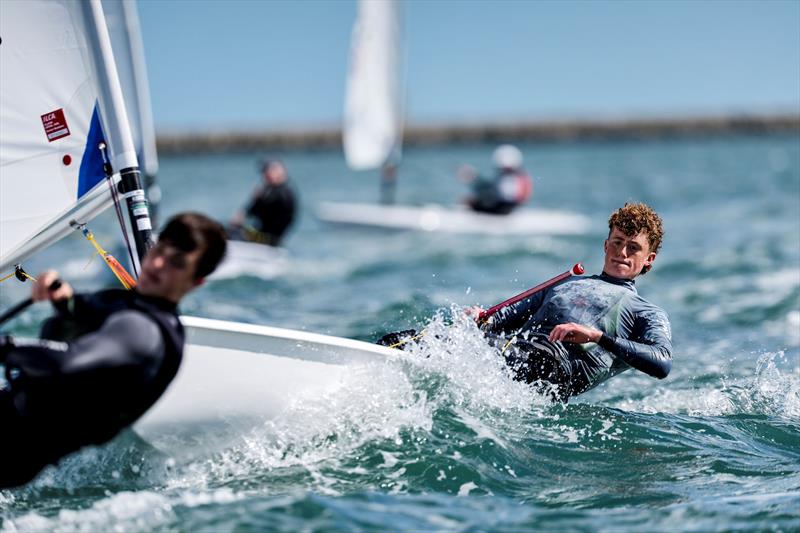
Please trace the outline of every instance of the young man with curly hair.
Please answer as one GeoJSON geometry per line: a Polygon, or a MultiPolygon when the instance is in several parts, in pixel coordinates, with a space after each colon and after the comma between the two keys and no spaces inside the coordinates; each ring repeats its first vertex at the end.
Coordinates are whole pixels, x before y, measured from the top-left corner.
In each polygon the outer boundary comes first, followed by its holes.
{"type": "Polygon", "coordinates": [[[609,234],[604,244],[605,256],[603,271],[599,275],[569,278],[498,312],[484,326],[487,335],[500,349],[518,379],[550,391],[554,398],[562,401],[595,387],[604,381],[626,370],[633,368],[659,379],[666,377],[671,369],[672,355],[670,324],[666,312],[639,296],[633,279],[649,271],[661,246],[663,231],[661,219],[648,205],[628,204],[614,212],[609,219],[609,234]]]}

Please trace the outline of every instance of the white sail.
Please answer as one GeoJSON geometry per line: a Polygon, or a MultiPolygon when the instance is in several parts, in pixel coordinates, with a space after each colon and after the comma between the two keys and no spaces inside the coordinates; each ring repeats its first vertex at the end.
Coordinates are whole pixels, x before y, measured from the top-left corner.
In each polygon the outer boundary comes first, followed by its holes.
{"type": "Polygon", "coordinates": [[[114,54],[117,71],[125,100],[128,118],[139,165],[144,174],[148,176],[156,176],[158,169],[158,163],[149,86],[137,10],[134,0],[103,0],[102,4],[114,54]]]}
{"type": "Polygon", "coordinates": [[[344,150],[348,165],[355,170],[378,168],[388,161],[390,157],[399,157],[403,124],[402,100],[403,96],[402,37],[399,0],[359,0],[358,15],[353,29],[346,92],[343,137],[344,150]]]}
{"type": "Polygon", "coordinates": [[[109,186],[104,182],[103,157],[98,145],[105,143],[114,169],[135,168],[137,164],[106,31],[99,2],[75,2],[67,0],[3,0],[0,4],[0,195],[0,272],[5,272],[13,265],[70,232],[70,221],[85,222],[111,204],[109,186]]]}

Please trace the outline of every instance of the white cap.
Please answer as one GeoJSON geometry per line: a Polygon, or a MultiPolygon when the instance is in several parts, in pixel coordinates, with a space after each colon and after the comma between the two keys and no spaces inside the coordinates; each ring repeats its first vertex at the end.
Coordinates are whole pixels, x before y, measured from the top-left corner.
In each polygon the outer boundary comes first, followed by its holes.
{"type": "Polygon", "coordinates": [[[521,167],[523,162],[523,156],[519,149],[512,145],[505,144],[500,146],[494,150],[492,157],[494,165],[499,168],[510,168],[515,169],[521,167]]]}

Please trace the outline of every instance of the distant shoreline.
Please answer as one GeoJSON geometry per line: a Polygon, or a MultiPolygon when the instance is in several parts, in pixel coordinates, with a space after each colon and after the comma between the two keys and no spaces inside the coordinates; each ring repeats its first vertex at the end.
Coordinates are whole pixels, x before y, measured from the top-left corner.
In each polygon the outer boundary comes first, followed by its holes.
{"type": "MultiPolygon", "coordinates": [[[[505,142],[569,142],[670,139],[692,137],[714,137],[740,135],[800,134],[800,114],[761,115],[757,114],[734,115],[691,118],[658,118],[602,120],[540,121],[470,124],[432,125],[420,126],[409,125],[404,129],[404,146],[425,146],[445,144],[496,143],[505,142]]],[[[162,154],[248,152],[255,151],[315,150],[336,149],[341,147],[341,131],[337,128],[301,129],[263,132],[239,131],[158,135],[157,150],[162,154]]]]}

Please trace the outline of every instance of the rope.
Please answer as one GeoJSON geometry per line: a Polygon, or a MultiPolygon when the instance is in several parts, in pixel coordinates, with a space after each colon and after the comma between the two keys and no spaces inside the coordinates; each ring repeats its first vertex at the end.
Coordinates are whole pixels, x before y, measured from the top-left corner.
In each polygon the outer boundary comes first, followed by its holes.
{"type": "Polygon", "coordinates": [[[0,283],[12,277],[16,277],[19,281],[24,282],[29,279],[35,282],[37,279],[29,275],[20,265],[16,265],[15,270],[11,273],[7,275],[0,278],[0,283]]]}
{"type": "MultiPolygon", "coordinates": [[[[134,273],[138,278],[139,274],[136,268],[137,261],[136,261],[125,224],[118,193],[112,179],[113,173],[113,169],[109,161],[106,151],[107,147],[105,143],[101,142],[98,146],[104,163],[103,168],[106,175],[106,180],[109,186],[115,210],[124,239],[129,257],[134,270],[134,273]]],[[[129,277],[131,276],[126,272],[125,274],[129,277]]],[[[115,270],[115,275],[119,277],[115,270]]],[[[135,280],[132,285],[135,286],[135,280]]]]}
{"type": "Polygon", "coordinates": [[[93,245],[97,252],[104,260],[106,264],[111,270],[125,289],[131,289],[136,286],[136,281],[114,257],[102,248],[96,240],[93,234],[85,224],[80,224],[76,227],[81,230],[88,241],[93,245]]]}
{"type": "Polygon", "coordinates": [[[388,346],[388,348],[395,348],[404,344],[421,339],[427,332],[424,329],[417,334],[417,335],[400,340],[400,341],[388,346]]]}

